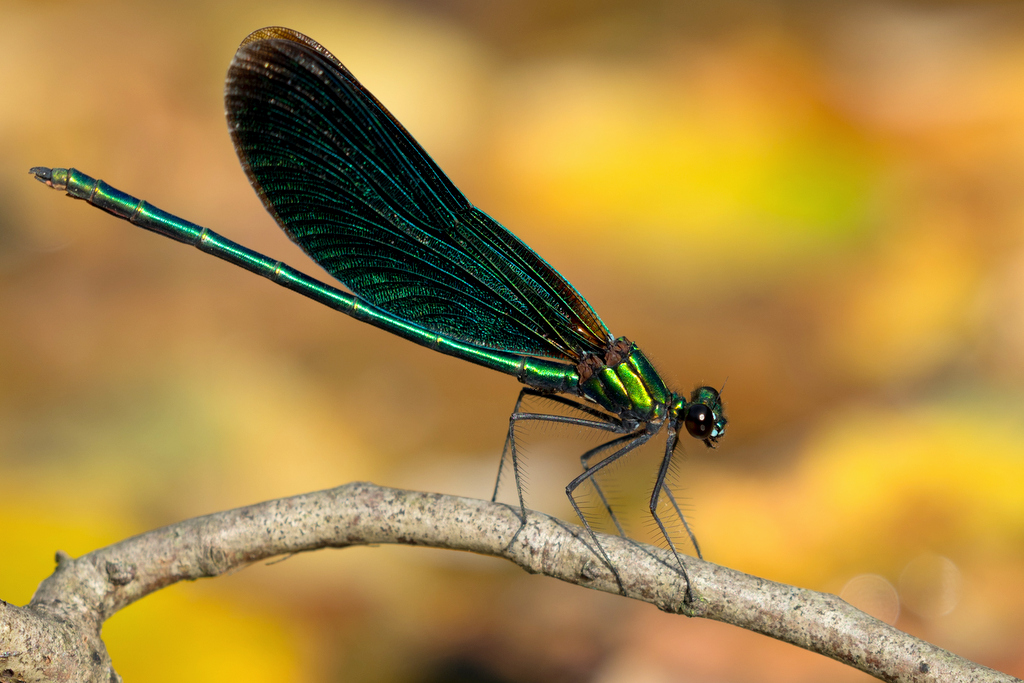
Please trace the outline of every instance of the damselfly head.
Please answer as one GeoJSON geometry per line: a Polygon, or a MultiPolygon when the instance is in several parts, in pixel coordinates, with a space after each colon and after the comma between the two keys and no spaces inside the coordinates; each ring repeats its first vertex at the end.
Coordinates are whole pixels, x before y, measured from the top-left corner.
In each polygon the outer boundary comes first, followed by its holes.
{"type": "Polygon", "coordinates": [[[724,433],[727,422],[723,412],[723,408],[719,392],[712,387],[705,386],[695,389],[692,393],[689,402],[679,408],[678,419],[690,435],[703,441],[707,447],[711,448],[715,446],[718,440],[724,433]]]}

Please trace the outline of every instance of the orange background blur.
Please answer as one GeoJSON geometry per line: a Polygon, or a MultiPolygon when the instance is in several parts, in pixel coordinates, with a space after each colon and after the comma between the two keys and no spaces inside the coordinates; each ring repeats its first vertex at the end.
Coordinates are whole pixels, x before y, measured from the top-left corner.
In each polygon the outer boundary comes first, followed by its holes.
{"type": "MultiPolygon", "coordinates": [[[[926,640],[1004,672],[1024,674],[1024,4],[972,2],[803,2],[498,1],[241,3],[0,2],[0,506],[0,598],[22,605],[52,569],[54,550],[81,553],[181,519],[357,480],[487,498],[518,384],[510,378],[434,353],[345,317],[258,278],[57,195],[28,177],[31,165],[72,166],[315,275],[320,274],[267,216],[238,166],[223,119],[222,82],[235,47],[251,30],[276,23],[303,31],[330,49],[390,108],[474,202],[509,227],[571,279],[615,332],[637,340],[677,390],[724,382],[730,430],[716,452],[688,443],[680,484],[707,559],[771,579],[840,594],[926,640]]],[[[822,657],[726,625],[665,615],[653,608],[531,575],[499,560],[405,546],[311,553],[225,577],[167,588],[116,615],[103,631],[116,666],[128,681],[195,681],[863,681],[869,678],[822,657]]],[[[561,490],[578,468],[579,445],[534,450],[529,464],[531,506],[571,519],[561,490]]]]}

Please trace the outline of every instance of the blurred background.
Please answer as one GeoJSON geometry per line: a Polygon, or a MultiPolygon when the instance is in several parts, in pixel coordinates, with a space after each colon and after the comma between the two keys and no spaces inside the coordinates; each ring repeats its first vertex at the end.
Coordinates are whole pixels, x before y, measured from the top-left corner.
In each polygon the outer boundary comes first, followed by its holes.
{"type": "MultiPolygon", "coordinates": [[[[252,30],[277,23],[303,31],[330,49],[388,106],[472,200],[535,248],[583,292],[613,332],[637,341],[678,391],[724,382],[729,430],[717,451],[686,444],[678,489],[708,559],[761,577],[837,594],[906,631],[990,667],[1024,677],[1024,169],[1024,4],[1001,2],[506,1],[69,3],[4,1],[0,67],[0,599],[25,605],[60,549],[75,555],[184,518],[354,481],[488,498],[518,382],[362,325],[250,274],[62,197],[28,177],[31,165],[72,166],[319,277],[319,273],[266,215],[237,163],[223,117],[222,80],[237,44],[252,30]]],[[[118,613],[103,630],[114,662],[127,681],[178,681],[187,660],[189,680],[416,682],[453,681],[863,681],[869,678],[824,658],[727,625],[666,615],[654,608],[527,574],[497,559],[406,546],[315,552],[214,580],[172,586],[118,613]]],[[[530,506],[572,520],[562,489],[577,471],[582,440],[550,446],[538,437],[529,450],[530,506]]]]}

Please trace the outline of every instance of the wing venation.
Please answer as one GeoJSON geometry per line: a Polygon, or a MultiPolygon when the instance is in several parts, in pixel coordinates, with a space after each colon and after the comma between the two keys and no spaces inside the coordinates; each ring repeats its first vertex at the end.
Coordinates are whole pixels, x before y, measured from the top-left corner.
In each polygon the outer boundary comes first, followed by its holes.
{"type": "Polygon", "coordinates": [[[228,72],[226,106],[231,133],[244,169],[268,210],[295,243],[334,277],[374,305],[439,334],[483,347],[575,361],[585,352],[601,352],[611,340],[610,332],[583,297],[551,266],[505,228],[472,205],[389,112],[322,46],[290,29],[270,28],[255,32],[242,43],[228,72]]]}

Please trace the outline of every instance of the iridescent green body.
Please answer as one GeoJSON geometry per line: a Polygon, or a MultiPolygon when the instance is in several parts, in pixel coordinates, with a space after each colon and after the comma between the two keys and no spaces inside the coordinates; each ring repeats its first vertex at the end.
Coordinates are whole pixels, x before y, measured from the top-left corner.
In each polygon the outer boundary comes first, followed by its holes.
{"type": "MultiPolygon", "coordinates": [[[[577,366],[544,359],[486,348],[441,335],[380,308],[359,297],[306,275],[292,267],[247,248],[209,229],[180,218],[74,169],[39,169],[32,169],[48,185],[140,227],[189,245],[257,274],[329,307],[426,347],[515,377],[524,384],[539,391],[569,394],[581,397],[628,421],[660,424],[667,416],[676,419],[695,403],[717,405],[718,398],[704,392],[688,401],[669,391],[657,371],[639,348],[623,337],[610,344],[605,355],[586,354],[577,366]]],[[[716,439],[723,430],[716,425],[711,437],[716,439]]]]}
{"type": "Polygon", "coordinates": [[[647,422],[661,420],[666,416],[666,404],[674,397],[640,348],[621,337],[599,365],[594,362],[592,373],[580,382],[580,394],[585,398],[596,403],[609,412],[630,419],[647,422]]]}

